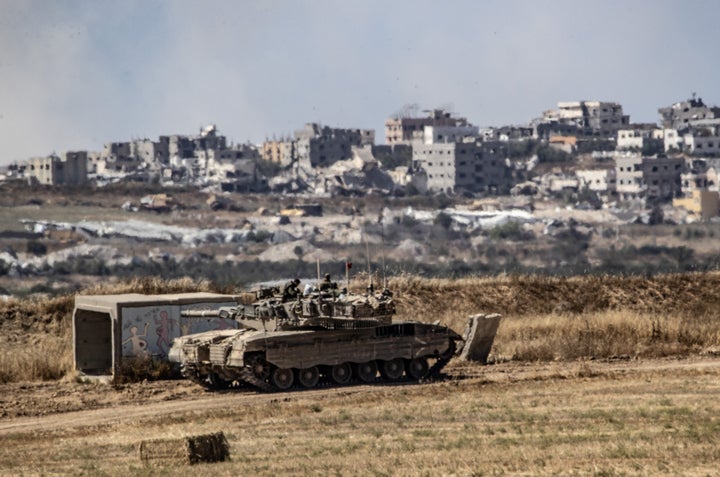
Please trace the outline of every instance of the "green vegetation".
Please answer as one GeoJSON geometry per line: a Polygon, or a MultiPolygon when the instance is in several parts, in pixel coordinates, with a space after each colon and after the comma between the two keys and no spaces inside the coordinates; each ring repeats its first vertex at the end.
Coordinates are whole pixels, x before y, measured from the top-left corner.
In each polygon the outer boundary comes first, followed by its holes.
{"type": "Polygon", "coordinates": [[[616,147],[616,144],[614,140],[602,139],[592,138],[594,139],[582,140],[578,141],[576,154],[584,154],[591,153],[595,151],[614,151],[616,147]]]}
{"type": "MultiPolygon", "coordinates": [[[[667,246],[645,245],[639,246],[629,245],[618,249],[612,248],[605,250],[601,250],[598,254],[602,261],[598,269],[608,273],[637,273],[647,268],[647,263],[653,263],[653,269],[671,271],[689,271],[707,269],[695,260],[693,250],[685,246],[671,247],[667,246]]],[[[704,264],[710,267],[718,267],[720,256],[704,264]]]]}
{"type": "Polygon", "coordinates": [[[494,240],[507,240],[522,241],[531,240],[534,238],[534,234],[524,229],[522,224],[516,221],[511,220],[503,224],[494,227],[488,231],[488,237],[494,240]]]}

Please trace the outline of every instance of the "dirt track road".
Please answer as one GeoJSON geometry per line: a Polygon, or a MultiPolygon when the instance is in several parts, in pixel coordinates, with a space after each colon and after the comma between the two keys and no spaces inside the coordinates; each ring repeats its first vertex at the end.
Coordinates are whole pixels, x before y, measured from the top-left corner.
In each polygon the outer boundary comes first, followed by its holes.
{"type": "MultiPolygon", "coordinates": [[[[419,386],[414,383],[359,385],[343,387],[331,387],[282,393],[260,393],[249,390],[237,390],[222,392],[209,392],[191,383],[181,380],[137,383],[118,386],[106,384],[82,384],[73,382],[27,383],[0,386],[0,436],[16,433],[28,433],[86,426],[102,426],[120,422],[131,422],[150,417],[158,417],[218,409],[246,407],[273,402],[291,402],[297,400],[316,400],[368,393],[398,393],[408,386],[419,386]]],[[[460,385],[502,386],[525,381],[607,378],[629,376],[656,376],[686,374],[720,374],[720,358],[707,356],[676,359],[598,361],[546,363],[504,363],[488,366],[451,364],[446,370],[446,380],[455,381],[460,385]]]]}

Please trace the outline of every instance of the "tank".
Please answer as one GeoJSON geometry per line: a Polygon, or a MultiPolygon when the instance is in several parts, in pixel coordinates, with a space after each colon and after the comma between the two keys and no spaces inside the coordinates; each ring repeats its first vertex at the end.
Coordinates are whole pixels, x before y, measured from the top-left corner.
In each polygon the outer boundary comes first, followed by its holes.
{"type": "Polygon", "coordinates": [[[210,389],[221,389],[233,386],[252,386],[264,391],[283,391],[295,388],[312,388],[322,383],[344,385],[353,382],[369,383],[377,381],[420,380],[436,375],[463,346],[465,339],[447,326],[410,321],[393,321],[396,311],[392,292],[386,289],[375,293],[370,286],[365,294],[345,295],[332,292],[318,292],[290,299],[274,290],[259,290],[252,303],[206,311],[184,311],[183,316],[201,318],[210,316],[233,319],[239,323],[239,329],[211,331],[183,336],[175,339],[168,354],[170,361],[179,364],[182,375],[210,389]]]}

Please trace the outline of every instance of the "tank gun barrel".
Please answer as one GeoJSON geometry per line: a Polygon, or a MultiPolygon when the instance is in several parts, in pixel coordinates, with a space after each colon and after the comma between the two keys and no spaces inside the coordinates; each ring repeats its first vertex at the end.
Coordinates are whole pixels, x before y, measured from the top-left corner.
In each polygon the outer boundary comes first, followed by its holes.
{"type": "Polygon", "coordinates": [[[181,317],[194,318],[207,318],[212,317],[226,319],[232,319],[237,321],[244,320],[267,320],[276,316],[271,307],[265,306],[239,305],[234,307],[222,307],[212,310],[185,310],[181,312],[181,317]]]}
{"type": "Polygon", "coordinates": [[[181,316],[189,318],[211,318],[209,317],[231,319],[235,317],[237,313],[237,309],[234,307],[220,307],[222,308],[211,310],[185,310],[181,311],[181,316]]]}

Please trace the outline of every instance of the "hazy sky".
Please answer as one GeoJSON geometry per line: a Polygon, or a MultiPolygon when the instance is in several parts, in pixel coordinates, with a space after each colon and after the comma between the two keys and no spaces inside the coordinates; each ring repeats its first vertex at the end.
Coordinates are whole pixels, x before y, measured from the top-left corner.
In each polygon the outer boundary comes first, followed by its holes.
{"type": "Polygon", "coordinates": [[[328,126],[374,128],[378,144],[384,140],[383,121],[407,104],[417,103],[423,109],[445,107],[481,126],[526,123],[560,101],[581,99],[619,101],[633,122],[657,122],[657,108],[698,94],[710,105],[720,105],[719,77],[720,1],[607,0],[397,1],[318,1],[63,0],[0,0],[0,164],[72,149],[101,150],[103,143],[170,134],[196,134],[201,126],[213,123],[233,142],[261,142],[267,137],[289,135],[307,122],[320,122],[328,126]]]}

